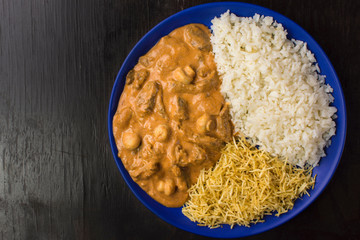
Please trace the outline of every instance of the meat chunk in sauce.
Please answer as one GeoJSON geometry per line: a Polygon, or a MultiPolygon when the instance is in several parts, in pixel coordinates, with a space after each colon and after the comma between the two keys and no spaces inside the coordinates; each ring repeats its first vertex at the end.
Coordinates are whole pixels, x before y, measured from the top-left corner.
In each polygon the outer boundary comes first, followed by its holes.
{"type": "Polygon", "coordinates": [[[136,101],[136,109],[140,116],[143,117],[154,109],[155,105],[156,96],[158,92],[159,88],[159,84],[154,81],[152,81],[146,83],[137,96],[136,101]]]}
{"type": "Polygon", "coordinates": [[[229,103],[226,103],[222,108],[216,120],[217,120],[217,126],[218,124],[217,132],[217,136],[224,141],[228,142],[231,141],[232,137],[232,130],[231,117],[229,111],[229,103]]]}
{"type": "Polygon", "coordinates": [[[127,75],[126,80],[126,84],[133,84],[133,85],[136,89],[140,89],[148,77],[149,76],[149,72],[145,69],[141,69],[138,71],[130,70],[128,74],[127,75]]]}
{"type": "Polygon", "coordinates": [[[199,164],[206,160],[207,158],[207,154],[205,150],[196,144],[193,144],[189,154],[180,146],[182,145],[177,145],[175,149],[176,163],[177,166],[184,167],[191,167],[192,165],[199,164]]]}
{"type": "Polygon", "coordinates": [[[179,96],[176,96],[171,99],[169,107],[170,107],[170,111],[169,111],[172,116],[173,119],[181,121],[183,120],[187,120],[189,117],[188,107],[188,103],[184,99],[179,96]]]}
{"type": "Polygon", "coordinates": [[[181,207],[188,198],[188,188],[196,182],[201,169],[212,167],[220,157],[220,151],[226,141],[230,141],[232,136],[232,126],[228,106],[219,90],[221,82],[217,73],[210,42],[210,31],[206,26],[199,24],[190,24],[177,29],[161,39],[150,51],[140,58],[138,64],[127,74],[125,87],[120,99],[117,111],[113,119],[113,131],[118,149],[118,154],[133,180],[154,199],[168,207],[181,207]]]}

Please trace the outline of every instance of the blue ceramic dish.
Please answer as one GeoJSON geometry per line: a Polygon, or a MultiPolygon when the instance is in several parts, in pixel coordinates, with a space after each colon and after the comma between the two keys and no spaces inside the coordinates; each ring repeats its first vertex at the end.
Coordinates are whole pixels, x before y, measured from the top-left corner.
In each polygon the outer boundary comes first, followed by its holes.
{"type": "Polygon", "coordinates": [[[117,165],[123,177],[130,188],[140,201],[160,218],[173,225],[184,230],[205,236],[227,238],[231,238],[247,236],[257,234],[269,230],[286,222],[297,215],[313,202],[322,192],[332,177],[336,169],[341,157],[345,142],[346,132],[346,109],[342,89],[338,78],[332,65],[322,49],[310,35],[297,24],[280,14],[268,9],[258,6],[250,4],[235,2],[223,2],[221,3],[213,3],[201,5],[187,9],[177,13],[161,22],[145,35],[136,45],[125,60],[117,76],[111,95],[108,116],[108,128],[110,141],[113,155],[117,165]],[[272,16],[277,22],[281,23],[288,32],[288,37],[304,41],[308,43],[308,48],[314,53],[319,65],[322,75],[326,75],[326,82],[330,84],[334,90],[333,95],[335,99],[333,105],[339,109],[337,113],[338,117],[335,121],[337,126],[336,135],[332,137],[332,143],[330,147],[326,149],[327,156],[321,159],[319,166],[315,168],[313,173],[317,175],[315,187],[310,193],[310,197],[306,196],[296,201],[294,208],[289,212],[278,217],[273,216],[267,216],[264,223],[260,223],[247,227],[242,227],[236,226],[231,230],[228,225],[221,228],[213,229],[198,226],[183,215],[180,208],[167,208],[158,203],[146,194],[131,178],[116,153],[118,153],[112,132],[112,118],[116,111],[119,99],[123,89],[126,75],[136,64],[139,58],[150,50],[157,42],[162,37],[168,34],[174,29],[187,24],[194,23],[201,23],[209,27],[212,19],[216,16],[218,17],[228,9],[233,13],[239,16],[252,16],[256,13],[261,15],[272,16]]]}

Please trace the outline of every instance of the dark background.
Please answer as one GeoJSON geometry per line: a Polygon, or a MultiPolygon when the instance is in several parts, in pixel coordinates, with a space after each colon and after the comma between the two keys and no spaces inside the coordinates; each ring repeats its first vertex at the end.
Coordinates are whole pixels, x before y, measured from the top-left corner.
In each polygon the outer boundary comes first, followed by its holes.
{"type": "MultiPolygon", "coordinates": [[[[176,228],[160,219],[140,203],[127,186],[117,168],[110,149],[107,130],[107,110],[110,95],[115,78],[125,58],[138,40],[149,30],[167,17],[183,9],[209,1],[89,0],[0,0],[0,239],[202,239],[208,239],[176,228]]],[[[318,1],[267,0],[263,1],[248,1],[274,10],[292,19],[310,33],[322,47],[335,67],[345,94],[348,113],[348,135],[343,157],[333,178],[321,196],[297,217],[277,228],[246,239],[360,239],[360,148],[358,116],[359,109],[360,53],[359,49],[360,33],[360,6],[358,0],[318,1]]]]}

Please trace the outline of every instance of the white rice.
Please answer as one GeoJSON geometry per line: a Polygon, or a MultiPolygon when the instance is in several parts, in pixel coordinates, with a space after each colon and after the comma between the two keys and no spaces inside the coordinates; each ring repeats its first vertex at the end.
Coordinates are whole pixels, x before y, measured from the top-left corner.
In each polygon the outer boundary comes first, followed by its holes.
{"type": "Polygon", "coordinates": [[[320,75],[320,70],[312,53],[308,50],[305,42],[287,39],[287,31],[271,17],[266,17],[256,14],[251,18],[239,17],[227,11],[218,18],[213,19],[211,28],[213,32],[211,40],[219,74],[222,78],[221,92],[231,104],[231,115],[236,130],[244,134],[263,149],[273,154],[287,159],[291,163],[302,167],[306,164],[314,166],[318,164],[321,157],[325,156],[324,147],[330,145],[330,139],[335,133],[335,113],[337,109],[329,104],[334,101],[331,93],[333,89],[325,83],[325,76],[320,75]]]}

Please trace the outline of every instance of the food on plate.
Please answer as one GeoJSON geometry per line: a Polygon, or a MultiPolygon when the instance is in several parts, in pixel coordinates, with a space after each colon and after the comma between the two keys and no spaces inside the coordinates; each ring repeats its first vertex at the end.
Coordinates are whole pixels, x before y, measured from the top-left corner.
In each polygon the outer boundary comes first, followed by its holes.
{"type": "Polygon", "coordinates": [[[330,144],[330,139],[335,133],[335,123],[333,119],[337,110],[334,106],[328,106],[333,100],[331,87],[325,83],[325,76],[321,75],[314,55],[308,50],[305,42],[287,39],[287,32],[281,24],[274,21],[272,17],[266,17],[256,14],[252,17],[238,17],[228,11],[217,18],[213,18],[211,28],[213,32],[211,39],[218,71],[222,79],[221,91],[230,104],[230,111],[236,131],[243,133],[262,149],[285,159],[295,165],[302,167],[307,164],[314,166],[318,164],[320,158],[325,156],[324,147],[330,144]]]}
{"type": "Polygon", "coordinates": [[[249,226],[258,222],[263,222],[263,216],[274,214],[278,216],[293,208],[295,199],[305,194],[308,194],[307,190],[314,187],[315,179],[311,177],[312,171],[312,167],[306,168],[294,167],[293,165],[279,159],[249,143],[243,136],[227,144],[223,150],[219,161],[213,168],[206,170],[202,170],[198,179],[197,183],[190,188],[190,197],[183,208],[182,211],[189,219],[196,222],[200,225],[212,228],[220,227],[223,224],[229,224],[231,228],[235,225],[249,226]]]}
{"type": "Polygon", "coordinates": [[[118,150],[118,154],[133,180],[155,200],[168,207],[181,207],[188,198],[188,188],[195,183],[201,169],[212,167],[219,158],[221,149],[232,139],[233,133],[229,110],[229,104],[225,103],[224,98],[220,92],[220,86],[221,82],[218,76],[210,41],[210,31],[206,26],[199,24],[190,24],[174,30],[169,35],[165,36],[147,53],[141,57],[133,69],[127,74],[125,87],[120,98],[118,107],[113,119],[113,132],[118,150]]]}
{"type": "Polygon", "coordinates": [[[325,76],[321,75],[315,58],[304,42],[287,38],[287,33],[283,26],[272,18],[256,14],[252,17],[238,17],[228,11],[212,20],[212,32],[203,24],[190,24],[173,30],[169,35],[162,37],[156,45],[142,57],[126,77],[126,83],[113,119],[113,131],[120,159],[134,181],[155,200],[168,207],[182,207],[183,214],[200,225],[216,228],[223,224],[247,226],[264,221],[264,216],[274,214],[278,216],[293,208],[295,200],[305,194],[309,195],[308,190],[314,187],[315,179],[312,175],[312,170],[325,155],[324,148],[331,144],[330,139],[335,133],[336,108],[330,105],[334,99],[331,94],[332,88],[325,81],[325,76]]]}

